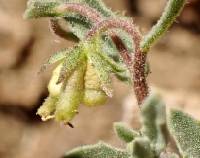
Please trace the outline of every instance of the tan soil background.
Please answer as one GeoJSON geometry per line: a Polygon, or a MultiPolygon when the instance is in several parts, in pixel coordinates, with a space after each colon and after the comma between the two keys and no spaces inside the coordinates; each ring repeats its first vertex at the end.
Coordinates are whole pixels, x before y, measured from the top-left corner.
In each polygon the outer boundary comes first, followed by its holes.
{"type": "MultiPolygon", "coordinates": [[[[114,84],[115,90],[115,94],[113,98],[108,101],[107,105],[94,108],[86,108],[81,105],[80,113],[73,121],[75,128],[73,129],[52,121],[43,123],[35,114],[37,108],[48,94],[46,86],[50,76],[52,68],[43,74],[36,75],[42,63],[52,54],[57,50],[70,46],[72,43],[63,40],[51,34],[48,27],[48,19],[26,21],[21,18],[26,6],[26,0],[0,0],[0,158],[59,158],[66,151],[79,145],[95,143],[100,139],[116,146],[124,146],[115,136],[112,127],[112,123],[116,121],[124,121],[129,123],[133,127],[138,127],[138,111],[132,90],[125,85],[115,80],[114,84]]],[[[180,17],[172,28],[150,52],[149,57],[152,72],[149,77],[149,82],[152,89],[160,92],[164,99],[168,108],[180,108],[197,118],[200,119],[200,1],[196,0],[190,0],[180,17]]],[[[126,11],[127,15],[134,16],[135,22],[140,25],[141,32],[146,33],[159,17],[166,2],[165,0],[104,0],[114,11],[126,11]]]]}

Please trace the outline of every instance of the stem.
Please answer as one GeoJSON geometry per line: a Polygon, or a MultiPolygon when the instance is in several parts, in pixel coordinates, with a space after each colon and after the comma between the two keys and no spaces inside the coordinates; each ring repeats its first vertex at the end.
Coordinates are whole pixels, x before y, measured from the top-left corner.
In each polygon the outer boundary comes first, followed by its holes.
{"type": "Polygon", "coordinates": [[[172,25],[176,18],[180,13],[183,7],[186,2],[186,0],[169,0],[163,13],[160,19],[157,23],[151,30],[144,38],[144,39],[141,44],[141,50],[144,52],[148,52],[150,48],[153,44],[154,43],[159,40],[159,39],[169,28],[172,25]]]}
{"type": "MultiPolygon", "coordinates": [[[[88,18],[92,23],[98,23],[103,20],[103,18],[99,12],[98,12],[94,9],[88,6],[83,4],[71,3],[65,3],[67,4],[63,4],[57,7],[57,12],[64,14],[65,12],[70,11],[75,12],[79,14],[84,17],[88,18]]],[[[110,35],[118,50],[121,56],[124,60],[127,67],[130,67],[132,65],[132,61],[131,56],[130,56],[126,47],[121,39],[113,32],[112,31],[110,35]]],[[[54,32],[58,35],[60,36],[59,34],[59,30],[55,30],[54,32]]],[[[58,28],[60,27],[56,26],[56,29],[60,29],[58,28]]],[[[53,25],[58,25],[58,23],[57,24],[53,23],[55,24],[53,25]]],[[[62,34],[61,37],[63,37],[62,34]]],[[[55,26],[53,26],[54,27],[55,29],[55,26]]]]}
{"type": "MultiPolygon", "coordinates": [[[[140,33],[134,24],[127,21],[128,20],[114,19],[107,19],[100,22],[88,32],[87,39],[93,36],[99,32],[107,31],[107,30],[115,28],[120,28],[125,31],[132,36],[133,41],[135,50],[131,54],[135,56],[133,57],[132,58],[132,65],[129,69],[133,76],[132,77],[134,85],[134,89],[137,100],[139,105],[143,104],[142,103],[148,95],[149,94],[148,87],[146,80],[145,73],[145,68],[146,58],[147,54],[142,52],[141,53],[140,46],[141,38],[142,38],[140,33]]],[[[124,62],[126,63],[127,58],[123,58],[124,62]]],[[[127,52],[128,51],[124,52],[127,56],[127,52]]]]}
{"type": "Polygon", "coordinates": [[[88,6],[83,4],[71,3],[65,3],[67,4],[63,4],[57,7],[57,12],[64,14],[65,12],[70,11],[78,13],[82,16],[86,17],[88,19],[93,23],[97,23],[97,22],[101,21],[102,17],[101,14],[94,9],[88,6]]]}
{"type": "Polygon", "coordinates": [[[57,11],[62,14],[63,14],[67,11],[72,11],[78,13],[82,16],[86,17],[87,18],[93,23],[97,23],[97,25],[92,28],[91,29],[86,37],[86,39],[88,39],[99,31],[105,31],[110,29],[111,28],[120,28],[124,30],[132,36],[134,44],[135,52],[131,54],[133,55],[134,53],[134,57],[130,55],[123,42],[112,30],[111,35],[111,37],[113,41],[118,49],[120,54],[130,71],[131,72],[134,85],[134,89],[139,106],[140,105],[148,95],[148,86],[146,82],[145,72],[146,54],[147,53],[142,53],[140,49],[141,38],[141,34],[139,32],[136,28],[136,26],[126,20],[114,19],[103,20],[103,17],[96,10],[85,5],[74,3],[66,3],[68,4],[63,4],[57,7],[57,11]]]}

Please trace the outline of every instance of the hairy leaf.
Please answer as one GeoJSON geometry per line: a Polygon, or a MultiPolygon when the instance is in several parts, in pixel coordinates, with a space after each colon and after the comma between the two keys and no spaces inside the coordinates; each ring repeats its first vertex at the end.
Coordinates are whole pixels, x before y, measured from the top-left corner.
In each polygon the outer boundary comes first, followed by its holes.
{"type": "Polygon", "coordinates": [[[165,105],[161,99],[158,95],[154,94],[155,95],[151,95],[144,103],[141,110],[142,120],[142,128],[141,130],[142,134],[146,136],[150,139],[151,143],[152,146],[157,153],[158,156],[162,150],[166,147],[166,137],[167,133],[166,118],[166,114],[165,105]]]}
{"type": "Polygon", "coordinates": [[[114,16],[114,14],[111,10],[106,7],[104,3],[100,0],[63,0],[66,2],[70,2],[77,3],[75,2],[87,4],[91,7],[95,9],[100,12],[103,16],[107,17],[112,16],[114,16]]]}
{"type": "Polygon", "coordinates": [[[154,154],[151,148],[149,139],[146,137],[137,137],[132,141],[134,142],[129,143],[127,147],[127,150],[131,153],[133,158],[154,158],[154,154]]]}
{"type": "Polygon", "coordinates": [[[175,139],[175,140],[177,143],[180,151],[184,158],[199,158],[200,156],[200,122],[194,119],[188,115],[180,111],[173,110],[172,112],[171,110],[169,121],[169,125],[171,133],[175,139]]]}
{"type": "Polygon", "coordinates": [[[60,0],[29,0],[27,3],[27,8],[24,14],[24,17],[27,18],[32,18],[49,17],[56,17],[60,16],[60,13],[57,12],[56,7],[60,4],[59,1],[60,0]]]}
{"type": "Polygon", "coordinates": [[[152,45],[154,43],[166,32],[173,23],[175,20],[177,16],[179,16],[180,13],[184,6],[186,2],[186,0],[169,0],[163,13],[161,17],[157,23],[151,30],[144,38],[144,39],[141,44],[141,47],[142,51],[147,52],[149,52],[148,51],[152,45]]]}
{"type": "Polygon", "coordinates": [[[125,151],[114,148],[104,143],[101,142],[95,145],[90,145],[81,147],[74,149],[71,151],[65,154],[64,158],[129,158],[130,155],[125,151]]]}
{"type": "Polygon", "coordinates": [[[119,123],[114,123],[114,128],[116,133],[119,138],[127,143],[128,143],[134,140],[135,137],[139,136],[139,133],[134,131],[126,125],[123,123],[117,122],[119,123]]]}

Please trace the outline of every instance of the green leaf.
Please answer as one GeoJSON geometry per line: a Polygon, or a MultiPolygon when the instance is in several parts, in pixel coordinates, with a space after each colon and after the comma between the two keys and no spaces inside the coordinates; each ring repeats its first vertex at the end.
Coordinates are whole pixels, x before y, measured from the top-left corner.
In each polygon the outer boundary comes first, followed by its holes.
{"type": "Polygon", "coordinates": [[[127,71],[126,70],[124,66],[121,65],[123,64],[117,63],[111,58],[106,54],[102,52],[103,53],[98,53],[100,57],[101,57],[104,62],[105,60],[105,65],[106,63],[105,67],[108,67],[110,71],[115,73],[127,71]]]}
{"type": "Polygon", "coordinates": [[[149,139],[146,137],[137,137],[132,141],[134,142],[129,143],[127,147],[127,149],[129,152],[130,153],[131,153],[133,158],[155,158],[154,154],[151,148],[149,139]]]}
{"type": "Polygon", "coordinates": [[[171,133],[175,139],[176,142],[180,151],[184,158],[199,158],[200,156],[200,122],[194,119],[188,115],[180,111],[173,110],[172,112],[171,110],[169,121],[169,125],[171,133]]]}
{"type": "Polygon", "coordinates": [[[114,16],[114,14],[111,10],[106,7],[102,0],[65,0],[66,2],[70,2],[74,3],[78,2],[79,3],[84,3],[95,9],[100,12],[103,16],[107,17],[114,16]]]}
{"type": "Polygon", "coordinates": [[[118,72],[123,72],[127,69],[121,65],[123,64],[118,63],[112,59],[109,55],[102,51],[103,49],[103,42],[101,36],[102,35],[97,34],[96,36],[91,39],[90,40],[88,43],[87,47],[89,53],[89,51],[92,53],[96,53],[101,59],[104,63],[103,66],[104,64],[104,66],[108,71],[117,73],[118,72]]]}
{"type": "Polygon", "coordinates": [[[130,155],[126,152],[125,151],[114,148],[104,143],[101,142],[95,145],[90,145],[81,147],[74,149],[71,151],[66,153],[64,157],[65,158],[129,158],[130,155]]]}
{"type": "Polygon", "coordinates": [[[138,133],[134,131],[126,125],[123,123],[117,122],[119,123],[114,123],[114,128],[117,135],[120,139],[127,143],[128,143],[134,140],[135,137],[139,136],[139,133],[138,133]]]}
{"type": "Polygon", "coordinates": [[[27,3],[27,8],[24,14],[24,18],[30,19],[31,18],[48,17],[56,17],[61,16],[59,15],[61,14],[56,11],[56,7],[60,4],[58,0],[29,0],[27,3]]]}
{"type": "Polygon", "coordinates": [[[85,36],[88,31],[92,26],[90,22],[87,19],[87,18],[81,16],[76,14],[66,14],[64,18],[68,24],[68,27],[71,32],[81,40],[84,40],[85,36]]]}
{"type": "Polygon", "coordinates": [[[150,139],[152,147],[156,152],[158,156],[166,146],[167,139],[166,137],[167,133],[166,118],[166,112],[165,105],[161,99],[159,95],[154,94],[150,96],[149,96],[142,106],[141,113],[142,121],[142,127],[141,131],[143,135],[147,136],[150,139]]]}
{"type": "Polygon", "coordinates": [[[142,40],[141,47],[142,51],[147,52],[149,52],[148,51],[152,45],[154,43],[166,32],[173,23],[178,15],[179,15],[184,6],[186,2],[186,0],[169,0],[163,13],[160,19],[154,27],[153,25],[153,27],[149,33],[145,36],[143,42],[142,40]]]}

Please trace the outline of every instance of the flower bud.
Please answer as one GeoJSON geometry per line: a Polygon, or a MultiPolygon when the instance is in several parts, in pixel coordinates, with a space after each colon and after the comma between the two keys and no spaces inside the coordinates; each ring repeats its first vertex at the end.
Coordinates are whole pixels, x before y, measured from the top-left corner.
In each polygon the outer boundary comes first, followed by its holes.
{"type": "Polygon", "coordinates": [[[105,103],[107,99],[107,96],[103,90],[102,90],[100,81],[97,75],[93,66],[88,62],[87,67],[87,69],[85,75],[85,88],[83,101],[84,105],[89,106],[94,106],[101,105],[105,103]]]}
{"type": "Polygon", "coordinates": [[[58,121],[68,122],[72,120],[75,115],[76,115],[78,111],[78,107],[81,103],[83,98],[84,80],[85,69],[86,67],[84,63],[82,63],[81,66],[77,66],[76,70],[73,72],[71,76],[67,79],[66,84],[65,90],[61,92],[60,97],[57,104],[55,114],[55,119],[58,121]]]}

